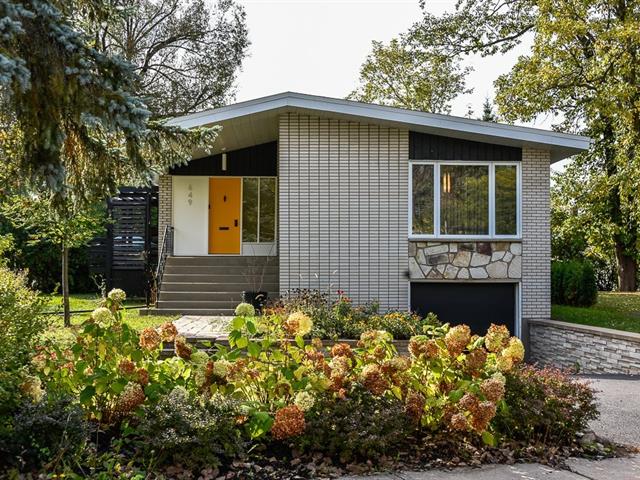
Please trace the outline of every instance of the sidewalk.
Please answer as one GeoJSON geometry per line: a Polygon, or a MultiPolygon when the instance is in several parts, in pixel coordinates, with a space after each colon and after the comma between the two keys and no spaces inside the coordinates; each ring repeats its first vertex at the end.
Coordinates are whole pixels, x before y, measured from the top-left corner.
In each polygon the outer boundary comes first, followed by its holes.
{"type": "Polygon", "coordinates": [[[567,462],[568,470],[555,469],[539,464],[491,465],[478,468],[461,468],[448,471],[442,470],[434,470],[422,472],[401,472],[368,476],[353,476],[341,477],[341,480],[640,480],[640,455],[628,458],[618,458],[595,461],[583,459],[571,459],[567,462]]]}

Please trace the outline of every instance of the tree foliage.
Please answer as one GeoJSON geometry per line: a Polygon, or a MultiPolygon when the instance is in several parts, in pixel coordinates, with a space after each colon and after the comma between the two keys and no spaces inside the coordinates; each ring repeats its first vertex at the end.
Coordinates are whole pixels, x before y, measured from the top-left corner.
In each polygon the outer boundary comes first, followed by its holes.
{"type": "Polygon", "coordinates": [[[217,130],[209,128],[186,130],[150,120],[150,112],[140,97],[136,95],[138,78],[132,65],[121,59],[100,51],[92,45],[90,38],[80,27],[78,18],[103,18],[106,14],[101,1],[74,2],[75,10],[62,0],[0,0],[0,105],[0,125],[10,128],[11,138],[2,138],[2,151],[19,175],[14,180],[18,187],[49,191],[55,207],[64,209],[65,198],[72,195],[74,202],[89,203],[96,198],[103,198],[115,190],[119,183],[148,183],[154,173],[189,160],[193,148],[201,147],[207,150],[213,143],[217,130]]]}
{"type": "Polygon", "coordinates": [[[363,64],[360,71],[360,86],[350,94],[348,98],[361,101],[436,113],[450,113],[450,103],[458,95],[472,92],[465,85],[465,78],[470,69],[461,67],[458,60],[434,50],[417,48],[411,36],[402,36],[398,39],[394,39],[387,45],[381,42],[372,42],[373,49],[363,64]]]}
{"type": "Polygon", "coordinates": [[[136,89],[154,115],[178,115],[223,105],[233,97],[237,75],[249,44],[244,9],[232,0],[217,0],[214,5],[208,5],[202,0],[111,0],[109,19],[105,22],[88,22],[96,28],[95,40],[99,51],[120,56],[133,64],[137,76],[136,89]]]}

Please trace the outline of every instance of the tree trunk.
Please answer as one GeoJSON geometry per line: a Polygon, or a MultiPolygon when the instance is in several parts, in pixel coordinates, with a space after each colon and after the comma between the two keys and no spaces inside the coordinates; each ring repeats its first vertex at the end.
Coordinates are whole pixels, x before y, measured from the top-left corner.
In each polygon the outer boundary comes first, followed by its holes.
{"type": "Polygon", "coordinates": [[[635,292],[637,289],[637,271],[638,265],[635,257],[626,253],[625,250],[625,246],[618,242],[616,244],[616,253],[618,276],[619,291],[624,292],[635,292]]]}
{"type": "Polygon", "coordinates": [[[62,289],[63,301],[64,323],[64,327],[70,327],[71,323],[70,316],[69,293],[68,263],[69,255],[69,250],[67,246],[63,244],[62,251],[62,289]]]}

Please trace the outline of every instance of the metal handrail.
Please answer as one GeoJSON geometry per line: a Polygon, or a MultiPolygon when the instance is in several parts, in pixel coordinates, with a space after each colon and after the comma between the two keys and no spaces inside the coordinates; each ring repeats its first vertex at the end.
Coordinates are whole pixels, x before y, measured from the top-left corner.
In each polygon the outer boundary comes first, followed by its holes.
{"type": "Polygon", "coordinates": [[[155,277],[156,277],[156,284],[157,292],[159,293],[160,286],[162,281],[166,260],[168,256],[173,254],[173,235],[174,229],[171,225],[166,225],[164,230],[160,252],[158,259],[158,264],[155,277]]]}

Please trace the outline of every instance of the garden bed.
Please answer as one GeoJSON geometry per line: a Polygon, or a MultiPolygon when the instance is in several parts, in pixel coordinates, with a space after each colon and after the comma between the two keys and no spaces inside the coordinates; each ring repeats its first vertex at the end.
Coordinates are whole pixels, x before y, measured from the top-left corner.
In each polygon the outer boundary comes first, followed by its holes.
{"type": "Polygon", "coordinates": [[[523,344],[502,326],[492,326],[483,338],[470,333],[469,327],[420,322],[423,332],[395,345],[390,333],[378,329],[364,330],[357,341],[323,341],[313,336],[315,319],[300,310],[271,310],[258,318],[250,305],[240,305],[230,327],[226,343],[206,351],[180,337],[171,322],[137,331],[122,320],[124,292],[115,290],[92,314],[69,345],[28,346],[26,360],[8,376],[1,405],[5,413],[0,435],[0,458],[11,475],[45,472],[75,478],[139,478],[162,475],[169,478],[303,478],[399,468],[421,468],[530,460],[558,463],[566,456],[585,453],[610,454],[615,451],[594,441],[579,443],[579,435],[597,414],[592,389],[558,370],[523,366],[523,344]],[[172,344],[176,355],[162,359],[164,345],[172,344]],[[399,353],[396,345],[405,345],[407,353],[399,353]]]}

